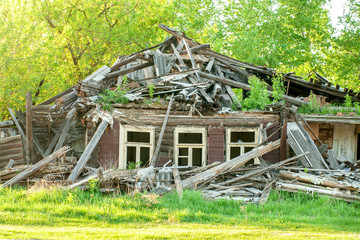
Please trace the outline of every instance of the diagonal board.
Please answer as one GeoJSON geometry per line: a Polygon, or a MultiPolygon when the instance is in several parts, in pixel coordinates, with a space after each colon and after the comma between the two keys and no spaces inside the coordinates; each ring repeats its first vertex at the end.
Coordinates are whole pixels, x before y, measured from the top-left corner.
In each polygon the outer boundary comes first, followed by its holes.
{"type": "Polygon", "coordinates": [[[296,123],[292,122],[288,124],[288,142],[291,147],[297,155],[299,155],[305,152],[310,152],[310,154],[304,157],[300,158],[300,160],[305,167],[307,167],[319,169],[324,169],[324,165],[322,163],[323,160],[321,154],[318,149],[308,142],[308,141],[299,128],[296,123]]]}

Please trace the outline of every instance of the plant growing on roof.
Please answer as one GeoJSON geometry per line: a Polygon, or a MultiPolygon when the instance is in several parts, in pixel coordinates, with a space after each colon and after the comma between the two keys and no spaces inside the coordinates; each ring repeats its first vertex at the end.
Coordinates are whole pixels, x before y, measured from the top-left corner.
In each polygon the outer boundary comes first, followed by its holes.
{"type": "Polygon", "coordinates": [[[267,105],[271,103],[267,89],[266,83],[262,81],[258,78],[256,76],[252,76],[249,78],[250,88],[251,88],[249,96],[243,100],[242,104],[243,108],[250,109],[259,109],[264,110],[266,105],[267,105]]]}
{"type": "Polygon", "coordinates": [[[273,103],[281,102],[281,100],[284,104],[283,96],[284,97],[286,89],[285,90],[284,82],[280,77],[276,77],[272,79],[273,87],[272,98],[273,96],[273,103]]]}
{"type": "Polygon", "coordinates": [[[106,89],[100,94],[100,98],[97,101],[97,102],[102,104],[102,109],[110,111],[112,108],[112,104],[117,103],[127,104],[129,102],[128,98],[124,95],[126,95],[127,91],[122,89],[116,89],[114,90],[106,89]]]}

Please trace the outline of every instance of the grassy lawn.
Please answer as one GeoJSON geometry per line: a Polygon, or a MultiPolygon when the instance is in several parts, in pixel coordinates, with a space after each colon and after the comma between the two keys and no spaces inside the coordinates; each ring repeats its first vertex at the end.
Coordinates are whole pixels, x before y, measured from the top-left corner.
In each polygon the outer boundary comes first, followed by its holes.
{"type": "Polygon", "coordinates": [[[235,201],[210,201],[204,200],[199,192],[185,191],[183,199],[179,199],[176,194],[168,194],[161,198],[151,195],[124,196],[119,194],[103,196],[95,190],[89,192],[49,190],[41,189],[34,190],[14,189],[0,189],[0,239],[109,239],[172,239],[250,239],[254,238],[265,239],[353,239],[360,238],[360,204],[349,203],[318,196],[313,197],[302,194],[293,194],[273,191],[268,202],[265,206],[251,205],[245,205],[235,201]]]}

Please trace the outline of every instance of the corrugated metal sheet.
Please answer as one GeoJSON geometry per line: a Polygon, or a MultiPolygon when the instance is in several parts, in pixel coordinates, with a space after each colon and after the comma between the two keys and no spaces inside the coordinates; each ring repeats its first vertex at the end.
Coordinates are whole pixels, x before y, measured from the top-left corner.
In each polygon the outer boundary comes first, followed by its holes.
{"type": "Polygon", "coordinates": [[[20,134],[15,136],[8,137],[6,138],[0,139],[0,168],[4,168],[12,158],[15,161],[13,165],[17,165],[24,164],[23,159],[23,147],[21,138],[20,134]]]}
{"type": "Polygon", "coordinates": [[[217,161],[220,162],[224,162],[224,149],[225,151],[224,144],[224,137],[225,133],[224,128],[209,128],[208,131],[209,136],[208,143],[208,164],[212,164],[212,163],[217,161]]]}
{"type": "Polygon", "coordinates": [[[119,122],[114,119],[113,129],[109,128],[108,128],[101,138],[99,142],[99,146],[100,150],[98,154],[98,161],[100,165],[101,166],[105,169],[116,167],[118,167],[119,161],[119,122]]]}

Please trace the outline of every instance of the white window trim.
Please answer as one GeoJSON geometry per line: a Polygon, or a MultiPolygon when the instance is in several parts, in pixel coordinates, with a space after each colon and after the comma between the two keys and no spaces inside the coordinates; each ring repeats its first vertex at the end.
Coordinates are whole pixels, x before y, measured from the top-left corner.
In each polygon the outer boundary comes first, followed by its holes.
{"type": "Polygon", "coordinates": [[[174,155],[175,165],[178,166],[179,154],[178,156],[179,148],[188,148],[188,166],[192,166],[192,149],[195,148],[201,148],[202,150],[202,166],[206,166],[207,146],[207,132],[205,127],[176,127],[174,131],[174,149],[173,153],[174,155]],[[179,141],[178,137],[179,133],[202,133],[202,144],[187,144],[179,143],[179,141]]]}
{"type": "MultiPolygon", "coordinates": [[[[230,157],[231,151],[230,152],[231,147],[240,147],[240,155],[243,155],[245,151],[245,147],[256,147],[262,141],[262,137],[260,133],[260,132],[262,125],[259,127],[245,127],[231,128],[227,128],[226,131],[226,161],[231,161],[230,157]],[[250,143],[236,143],[230,142],[231,138],[231,132],[234,132],[232,131],[251,132],[255,132],[255,137],[254,142],[250,143]]],[[[256,157],[255,162],[255,163],[259,163],[259,161],[256,157]]]]}
{"type": "Polygon", "coordinates": [[[127,148],[128,146],[132,147],[136,147],[136,162],[140,162],[140,148],[143,147],[150,147],[149,158],[151,160],[154,151],[155,139],[155,128],[153,127],[137,127],[125,125],[125,126],[120,124],[119,145],[119,169],[123,170],[127,169],[127,148]],[[127,132],[130,132],[128,131],[141,132],[149,132],[150,134],[150,143],[128,142],[127,141],[127,132]]]}

